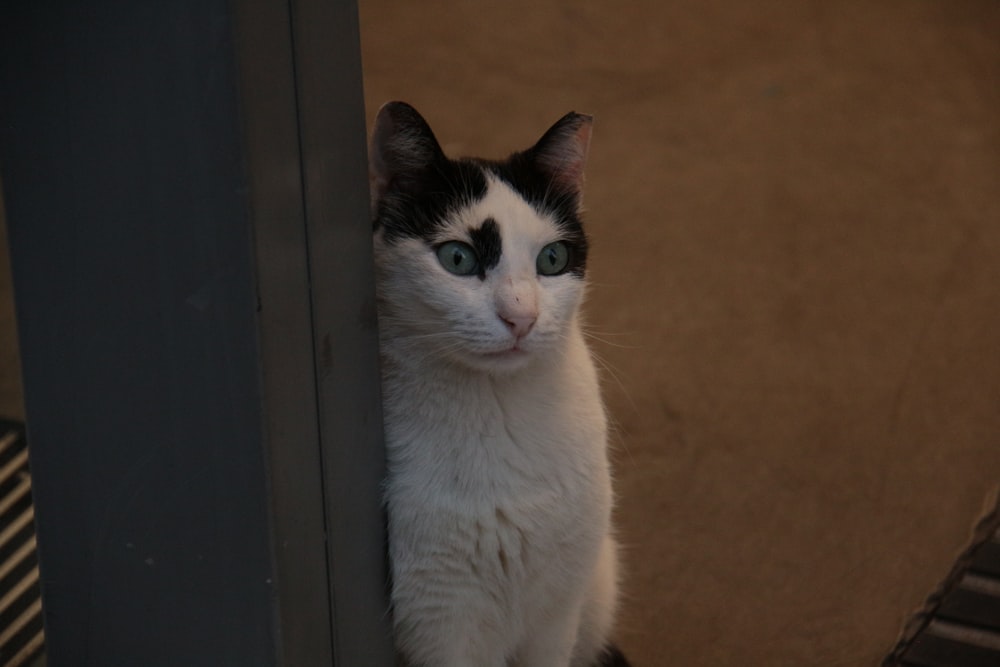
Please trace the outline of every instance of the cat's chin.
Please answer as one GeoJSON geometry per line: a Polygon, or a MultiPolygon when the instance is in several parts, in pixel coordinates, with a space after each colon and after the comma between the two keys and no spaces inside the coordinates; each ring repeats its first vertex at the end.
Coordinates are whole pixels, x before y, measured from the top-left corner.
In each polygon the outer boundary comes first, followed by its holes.
{"type": "Polygon", "coordinates": [[[463,361],[469,366],[478,371],[503,374],[517,371],[529,365],[534,356],[532,353],[521,348],[517,347],[493,352],[471,353],[464,355],[463,361]]]}

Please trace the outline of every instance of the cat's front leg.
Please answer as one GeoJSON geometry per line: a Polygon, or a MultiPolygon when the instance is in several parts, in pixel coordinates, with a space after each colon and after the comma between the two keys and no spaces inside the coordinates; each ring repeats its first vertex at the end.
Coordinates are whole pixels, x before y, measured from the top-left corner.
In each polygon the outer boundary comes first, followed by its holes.
{"type": "Polygon", "coordinates": [[[509,639],[500,632],[495,618],[482,612],[482,607],[477,600],[445,600],[430,593],[415,608],[397,604],[395,612],[395,630],[397,646],[406,659],[406,667],[507,667],[509,639]]]}
{"type": "Polygon", "coordinates": [[[547,622],[540,624],[534,628],[519,652],[515,667],[569,667],[578,634],[582,608],[582,598],[566,601],[560,608],[547,616],[547,622]]]}
{"type": "Polygon", "coordinates": [[[464,568],[470,559],[436,551],[435,556],[417,557],[411,553],[408,558],[397,551],[393,571],[393,599],[395,640],[400,653],[406,658],[406,667],[507,667],[507,657],[510,652],[510,639],[502,611],[464,568]]]}
{"type": "Polygon", "coordinates": [[[421,628],[418,637],[410,637],[399,646],[404,658],[403,666],[408,667],[509,667],[502,647],[489,645],[482,634],[478,634],[472,624],[457,622],[435,627],[430,623],[421,628]]]}
{"type": "Polygon", "coordinates": [[[427,663],[427,667],[469,667],[473,666],[494,667],[507,667],[507,660],[501,655],[486,656],[484,655],[470,655],[464,653],[433,663],[427,663]]]}

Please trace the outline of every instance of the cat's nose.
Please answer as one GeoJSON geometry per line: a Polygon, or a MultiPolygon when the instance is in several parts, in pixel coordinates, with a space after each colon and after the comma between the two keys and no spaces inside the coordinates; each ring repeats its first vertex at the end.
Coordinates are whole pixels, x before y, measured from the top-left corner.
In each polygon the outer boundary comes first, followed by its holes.
{"type": "Polygon", "coordinates": [[[496,313],[516,338],[522,338],[530,332],[536,321],[539,313],[535,286],[531,280],[509,278],[500,288],[497,294],[496,313]]]}
{"type": "Polygon", "coordinates": [[[535,315],[519,315],[508,314],[499,316],[515,336],[520,338],[528,334],[532,328],[536,320],[535,315]]]}

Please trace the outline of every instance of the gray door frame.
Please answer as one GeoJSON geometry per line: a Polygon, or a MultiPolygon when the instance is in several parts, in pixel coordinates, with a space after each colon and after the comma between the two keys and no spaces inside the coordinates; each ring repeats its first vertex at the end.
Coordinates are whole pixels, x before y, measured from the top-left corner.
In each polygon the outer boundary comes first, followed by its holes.
{"type": "Polygon", "coordinates": [[[11,0],[0,7],[0,157],[23,369],[49,663],[52,667],[88,665],[324,665],[377,667],[393,664],[387,610],[384,519],[379,494],[384,467],[365,149],[365,131],[356,4],[346,0],[178,0],[170,2],[11,0]]]}

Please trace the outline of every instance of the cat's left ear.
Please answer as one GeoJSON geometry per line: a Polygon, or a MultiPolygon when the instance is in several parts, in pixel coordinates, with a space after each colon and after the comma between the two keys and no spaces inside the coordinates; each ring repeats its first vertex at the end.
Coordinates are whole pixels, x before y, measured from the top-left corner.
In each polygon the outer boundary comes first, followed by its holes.
{"type": "Polygon", "coordinates": [[[589,147],[593,116],[570,112],[554,124],[530,150],[535,161],[555,183],[579,196],[582,192],[584,177],[584,168],[589,147]]]}
{"type": "Polygon", "coordinates": [[[421,115],[409,104],[399,101],[383,104],[377,115],[369,149],[369,176],[374,206],[390,188],[409,190],[419,188],[419,174],[446,158],[430,127],[421,115]]]}

